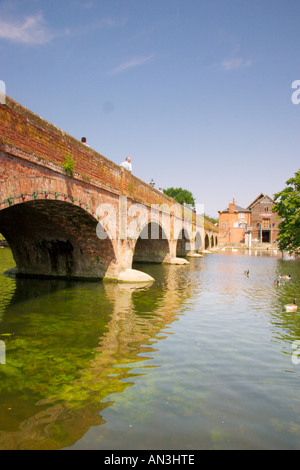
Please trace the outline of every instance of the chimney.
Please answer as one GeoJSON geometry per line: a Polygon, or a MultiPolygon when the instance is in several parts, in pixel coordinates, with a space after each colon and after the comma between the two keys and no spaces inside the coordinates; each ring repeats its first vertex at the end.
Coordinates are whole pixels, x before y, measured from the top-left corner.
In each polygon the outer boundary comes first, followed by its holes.
{"type": "Polygon", "coordinates": [[[229,203],[229,213],[234,213],[235,211],[235,200],[233,197],[233,201],[229,203]]]}

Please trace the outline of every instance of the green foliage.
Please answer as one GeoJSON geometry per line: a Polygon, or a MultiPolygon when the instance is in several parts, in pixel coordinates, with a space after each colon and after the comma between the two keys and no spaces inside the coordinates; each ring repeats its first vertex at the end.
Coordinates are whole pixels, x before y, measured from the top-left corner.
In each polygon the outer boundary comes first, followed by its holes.
{"type": "Polygon", "coordinates": [[[210,222],[215,225],[216,224],[218,224],[218,218],[210,216],[204,213],[205,214],[201,214],[204,218],[210,222]]]}
{"type": "Polygon", "coordinates": [[[281,251],[285,251],[299,253],[300,251],[300,169],[295,173],[295,177],[290,178],[286,183],[287,187],[274,195],[275,204],[273,207],[273,212],[277,212],[282,220],[279,226],[280,231],[278,237],[279,247],[281,251]]]}
{"type": "Polygon", "coordinates": [[[74,169],[75,167],[75,163],[72,157],[71,156],[67,156],[66,155],[65,160],[62,164],[62,166],[66,172],[70,174],[70,176],[73,176],[74,169]]]}
{"type": "Polygon", "coordinates": [[[175,199],[178,203],[182,204],[186,204],[194,206],[195,204],[195,199],[190,191],[187,190],[180,187],[181,188],[177,188],[169,187],[171,188],[164,189],[163,192],[166,195],[175,199]]]}

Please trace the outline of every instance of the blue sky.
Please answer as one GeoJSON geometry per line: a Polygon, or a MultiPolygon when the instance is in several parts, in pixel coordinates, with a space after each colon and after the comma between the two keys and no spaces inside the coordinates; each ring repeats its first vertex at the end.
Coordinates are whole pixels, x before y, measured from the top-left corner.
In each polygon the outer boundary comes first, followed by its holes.
{"type": "Polygon", "coordinates": [[[216,216],[218,210],[224,209],[233,196],[239,205],[246,207],[262,192],[271,195],[285,187],[285,182],[300,168],[299,147],[300,106],[292,103],[292,82],[300,79],[300,0],[4,0],[0,3],[0,80],[5,82],[7,95],[80,140],[85,135],[91,147],[116,163],[121,163],[128,154],[132,158],[133,174],[147,182],[153,178],[157,187],[182,187],[190,190],[209,215],[216,216]]]}

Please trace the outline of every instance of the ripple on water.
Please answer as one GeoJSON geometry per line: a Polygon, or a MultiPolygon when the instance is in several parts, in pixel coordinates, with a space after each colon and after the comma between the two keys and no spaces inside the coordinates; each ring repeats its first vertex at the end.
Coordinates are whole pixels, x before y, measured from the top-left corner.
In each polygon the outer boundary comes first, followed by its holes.
{"type": "Polygon", "coordinates": [[[274,257],[231,255],[225,254],[209,255],[184,266],[139,265],[139,269],[152,275],[156,281],[148,288],[134,288],[104,283],[63,283],[19,282],[0,275],[3,314],[0,324],[1,332],[14,333],[9,342],[7,375],[1,377],[0,434],[0,447],[20,448],[169,449],[300,448],[300,401],[298,397],[300,368],[291,362],[292,342],[300,339],[299,317],[285,312],[283,306],[291,296],[299,297],[300,270],[297,261],[286,265],[274,257]],[[278,273],[287,269],[292,271],[292,280],[275,287],[274,280],[278,273]],[[243,274],[248,268],[249,278],[243,274]]]}

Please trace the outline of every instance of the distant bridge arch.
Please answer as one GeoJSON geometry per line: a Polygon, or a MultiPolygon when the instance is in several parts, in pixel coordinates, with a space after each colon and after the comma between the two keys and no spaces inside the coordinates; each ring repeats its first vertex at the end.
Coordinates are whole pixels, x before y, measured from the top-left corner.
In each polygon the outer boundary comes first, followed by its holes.
{"type": "Polygon", "coordinates": [[[146,262],[161,263],[169,260],[170,256],[170,249],[168,237],[163,228],[158,222],[149,222],[143,229],[140,234],[136,242],[134,250],[133,261],[136,262],[146,262]]]}

